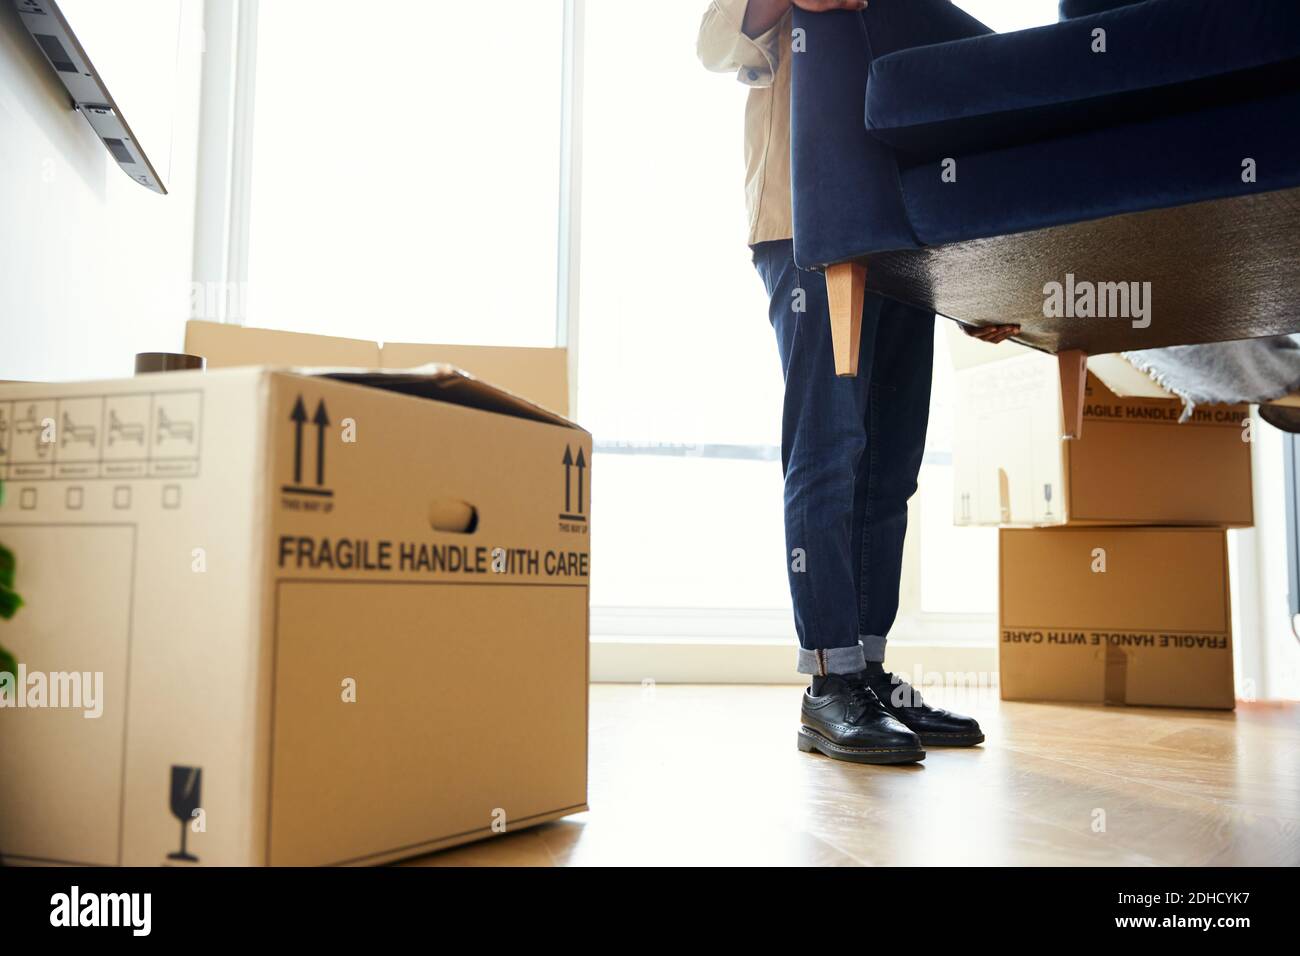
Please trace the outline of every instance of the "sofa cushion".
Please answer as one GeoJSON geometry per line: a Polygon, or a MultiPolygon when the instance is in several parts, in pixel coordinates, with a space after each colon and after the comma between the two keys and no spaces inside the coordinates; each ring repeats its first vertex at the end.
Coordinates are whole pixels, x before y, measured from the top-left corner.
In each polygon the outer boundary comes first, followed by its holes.
{"type": "MultiPolygon", "coordinates": [[[[957,182],[944,181],[942,160],[916,165],[901,172],[901,183],[908,217],[921,244],[937,245],[1028,231],[1124,214],[1300,187],[1300,123],[1286,121],[1300,115],[1300,92],[1294,92],[1192,112],[1172,113],[1151,121],[1085,131],[1043,142],[988,151],[959,159],[957,182]],[[1243,178],[1243,162],[1254,159],[1255,181],[1243,178]]],[[[1232,239],[1225,238],[1225,255],[1232,239]]]]}
{"type": "Polygon", "coordinates": [[[866,127],[873,137],[905,152],[904,162],[1019,144],[1102,126],[1300,88],[1300,2],[1274,0],[1148,0],[1093,16],[1017,32],[984,36],[902,50],[874,60],[869,74],[866,93],[866,127]],[[1093,53],[1093,30],[1106,30],[1106,53],[1093,53]]]}
{"type": "Polygon", "coordinates": [[[1146,0],[1060,0],[1059,7],[1059,16],[1061,20],[1065,20],[1088,16],[1120,7],[1135,4],[1146,0]]]}

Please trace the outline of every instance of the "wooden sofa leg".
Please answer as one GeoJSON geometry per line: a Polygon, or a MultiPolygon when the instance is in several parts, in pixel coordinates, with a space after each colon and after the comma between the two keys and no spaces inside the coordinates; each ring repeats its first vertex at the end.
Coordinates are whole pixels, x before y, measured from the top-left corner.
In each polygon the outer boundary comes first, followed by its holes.
{"type": "Polygon", "coordinates": [[[1062,402],[1064,437],[1068,439],[1081,439],[1087,368],[1087,354],[1080,350],[1066,350],[1058,353],[1059,373],[1062,402]]]}
{"type": "Polygon", "coordinates": [[[836,375],[843,377],[855,377],[858,371],[866,271],[866,266],[860,263],[851,262],[832,265],[826,268],[825,278],[830,312],[831,329],[836,375]]]}

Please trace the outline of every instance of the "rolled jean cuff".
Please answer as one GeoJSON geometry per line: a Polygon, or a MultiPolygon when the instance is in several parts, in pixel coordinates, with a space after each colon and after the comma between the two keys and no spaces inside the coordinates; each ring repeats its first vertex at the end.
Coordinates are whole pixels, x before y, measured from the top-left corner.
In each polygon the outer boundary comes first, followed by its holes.
{"type": "Polygon", "coordinates": [[[860,635],[859,639],[862,645],[865,662],[884,663],[886,647],[886,636],[860,635]]]}
{"type": "MultiPolygon", "coordinates": [[[[856,673],[865,669],[865,660],[862,645],[847,647],[819,649],[800,648],[798,652],[797,669],[798,673],[823,676],[830,674],[843,674],[856,673]]],[[[883,649],[883,638],[880,643],[883,649]]]]}

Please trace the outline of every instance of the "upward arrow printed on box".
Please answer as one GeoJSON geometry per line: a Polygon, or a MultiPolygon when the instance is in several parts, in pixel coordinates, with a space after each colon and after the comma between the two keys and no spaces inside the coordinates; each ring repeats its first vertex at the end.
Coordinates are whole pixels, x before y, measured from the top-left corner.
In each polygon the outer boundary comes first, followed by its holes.
{"type": "Polygon", "coordinates": [[[572,454],[571,447],[567,445],[562,462],[565,467],[565,508],[566,516],[580,516],[584,514],[584,473],[586,465],[583,448],[579,447],[576,460],[572,454]],[[577,508],[575,513],[571,508],[572,498],[572,470],[575,465],[578,471],[577,478],[577,508]]]}
{"type": "Polygon", "coordinates": [[[291,419],[295,424],[294,476],[294,485],[301,484],[302,470],[302,440],[303,426],[307,419],[307,415],[301,394],[297,399],[291,413],[291,419]]]}
{"type": "MultiPolygon", "coordinates": [[[[308,418],[305,405],[300,394],[293,407],[290,417],[295,426],[294,453],[294,485],[300,485],[302,481],[303,430],[308,418]]],[[[330,424],[323,399],[318,402],[315,413],[311,420],[317,427],[316,482],[317,486],[324,486],[325,428],[330,424]]]]}
{"type": "Polygon", "coordinates": [[[317,427],[317,460],[316,483],[319,487],[324,485],[324,475],[325,445],[324,441],[325,429],[329,424],[329,420],[323,399],[318,404],[313,420],[317,427]]]}

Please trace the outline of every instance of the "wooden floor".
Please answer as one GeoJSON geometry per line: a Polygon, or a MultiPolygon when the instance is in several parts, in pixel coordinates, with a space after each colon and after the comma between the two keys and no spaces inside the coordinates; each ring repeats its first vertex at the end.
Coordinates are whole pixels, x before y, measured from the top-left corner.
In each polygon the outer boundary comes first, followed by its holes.
{"type": "Polygon", "coordinates": [[[931,750],[922,766],[860,767],[795,750],[799,689],[795,687],[594,685],[591,692],[590,813],[410,861],[414,865],[695,865],[798,864],[1297,865],[1300,857],[1300,705],[1242,704],[1235,713],[1073,705],[1011,703],[965,695],[946,702],[979,716],[989,740],[979,749],[931,750]]]}

